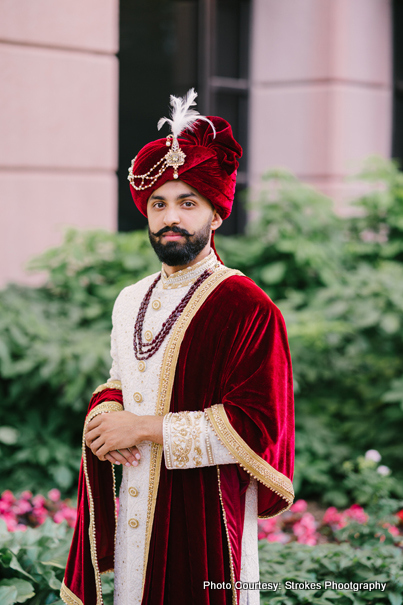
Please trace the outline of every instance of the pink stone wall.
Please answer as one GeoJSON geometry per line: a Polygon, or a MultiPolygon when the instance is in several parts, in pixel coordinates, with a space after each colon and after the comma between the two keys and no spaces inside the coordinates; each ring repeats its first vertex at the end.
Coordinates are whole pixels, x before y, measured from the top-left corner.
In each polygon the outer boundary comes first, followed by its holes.
{"type": "Polygon", "coordinates": [[[356,189],[354,185],[346,184],[345,177],[356,172],[366,157],[373,154],[391,157],[392,73],[391,1],[387,0],[255,0],[252,30],[252,72],[250,130],[250,179],[256,186],[262,173],[268,168],[280,166],[290,169],[300,178],[317,186],[337,200],[340,212],[347,211],[347,202],[356,189]]]}
{"type": "Polygon", "coordinates": [[[116,178],[118,122],[118,66],[115,54],[118,49],[118,0],[0,0],[0,205],[3,233],[0,243],[0,286],[9,281],[36,282],[24,272],[24,264],[34,255],[61,242],[65,226],[116,228],[117,212],[117,182],[116,178]]]}

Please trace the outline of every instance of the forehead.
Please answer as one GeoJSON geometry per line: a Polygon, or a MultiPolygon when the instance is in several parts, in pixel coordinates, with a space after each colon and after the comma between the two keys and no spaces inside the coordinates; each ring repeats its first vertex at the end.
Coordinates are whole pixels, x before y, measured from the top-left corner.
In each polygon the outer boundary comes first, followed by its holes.
{"type": "Polygon", "coordinates": [[[171,199],[176,199],[181,196],[191,194],[192,197],[207,201],[197,190],[182,181],[172,180],[173,181],[168,181],[161,186],[152,193],[148,201],[158,198],[171,199]]]}

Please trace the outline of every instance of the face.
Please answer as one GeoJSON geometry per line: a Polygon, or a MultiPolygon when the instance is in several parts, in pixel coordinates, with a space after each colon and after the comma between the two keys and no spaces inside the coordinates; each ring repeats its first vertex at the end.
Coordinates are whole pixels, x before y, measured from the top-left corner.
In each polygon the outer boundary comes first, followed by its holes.
{"type": "Polygon", "coordinates": [[[194,189],[182,181],[169,181],[153,192],[147,202],[147,212],[150,241],[159,259],[169,266],[183,266],[194,260],[210,243],[211,232],[221,225],[222,220],[208,200],[201,195],[194,189]]]}

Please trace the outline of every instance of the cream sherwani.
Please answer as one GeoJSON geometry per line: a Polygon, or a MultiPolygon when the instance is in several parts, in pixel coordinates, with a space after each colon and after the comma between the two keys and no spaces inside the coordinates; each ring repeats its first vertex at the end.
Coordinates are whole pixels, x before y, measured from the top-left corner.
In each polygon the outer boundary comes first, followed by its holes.
{"type": "MultiPolygon", "coordinates": [[[[119,495],[120,503],[115,552],[115,605],[141,605],[143,585],[146,570],[150,529],[150,504],[149,489],[150,477],[155,471],[151,463],[151,442],[143,442],[138,447],[141,453],[141,461],[137,467],[123,467],[123,477],[119,495]]],[[[146,361],[136,361],[133,349],[133,338],[134,326],[140,305],[148,289],[158,274],[154,274],[123,290],[116,301],[113,313],[113,327],[111,339],[111,353],[113,362],[110,374],[112,380],[121,380],[124,408],[138,415],[152,415],[156,413],[157,398],[162,360],[169,335],[155,355],[146,361]]],[[[206,415],[201,412],[180,412],[167,414],[164,418],[163,429],[164,460],[167,468],[171,470],[236,463],[234,459],[216,436],[206,415]]],[[[168,277],[162,270],[162,277],[154,289],[144,320],[143,340],[151,342],[171,313],[180,302],[196,279],[208,268],[218,271],[223,270],[212,251],[209,256],[190,268],[176,273],[168,277]]],[[[257,539],[257,483],[252,479],[246,494],[246,503],[242,550],[241,581],[257,582],[259,578],[257,539]]],[[[240,605],[259,605],[259,594],[257,590],[241,591],[240,605]]]]}

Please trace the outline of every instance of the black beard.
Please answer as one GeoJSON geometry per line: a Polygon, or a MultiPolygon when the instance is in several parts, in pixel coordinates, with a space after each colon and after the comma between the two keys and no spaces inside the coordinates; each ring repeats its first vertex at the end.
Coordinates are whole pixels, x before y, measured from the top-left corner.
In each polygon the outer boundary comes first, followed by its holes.
{"type": "Polygon", "coordinates": [[[192,235],[187,231],[176,226],[166,227],[154,234],[148,229],[150,242],[160,261],[169,266],[181,266],[189,264],[200,253],[210,240],[211,232],[211,219],[200,231],[196,232],[192,235]],[[165,232],[170,232],[179,233],[186,238],[186,243],[181,243],[174,241],[169,241],[163,245],[159,239],[165,232]]]}

